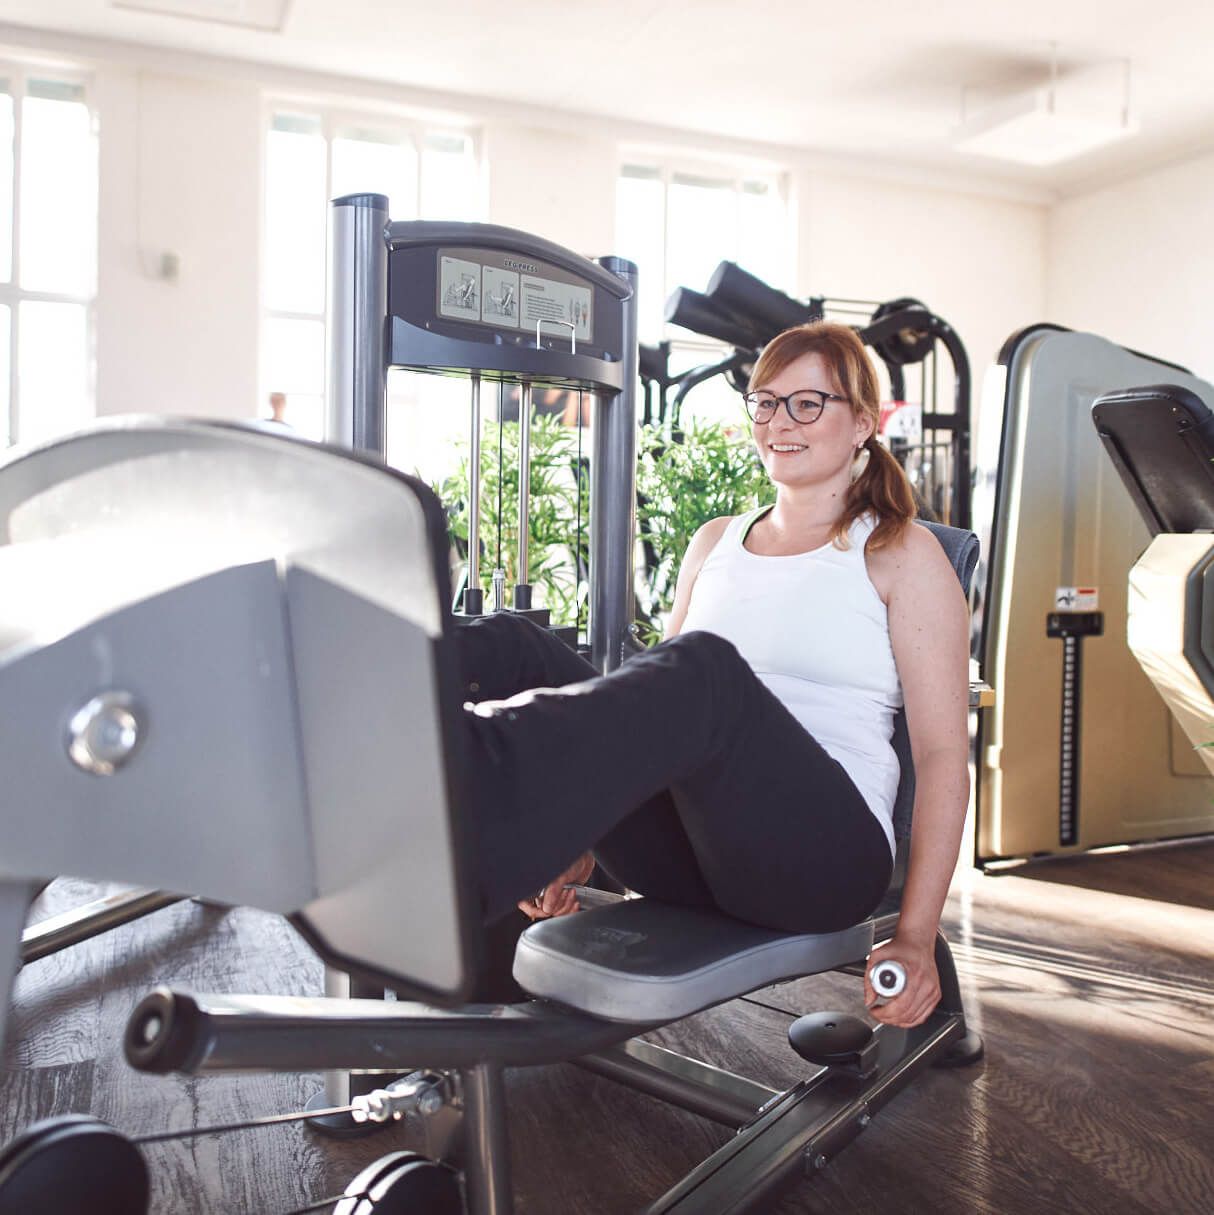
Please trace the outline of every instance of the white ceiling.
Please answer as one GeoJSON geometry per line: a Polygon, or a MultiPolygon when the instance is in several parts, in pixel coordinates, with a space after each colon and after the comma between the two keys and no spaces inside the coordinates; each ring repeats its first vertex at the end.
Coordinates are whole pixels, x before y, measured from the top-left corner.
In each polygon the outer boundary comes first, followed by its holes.
{"type": "Polygon", "coordinates": [[[239,26],[243,14],[262,16],[270,0],[159,0],[166,9],[211,11],[217,20],[151,13],[158,0],[140,0],[137,11],[112,0],[0,0],[0,20],[13,25],[325,72],[490,99],[828,152],[872,157],[939,170],[959,170],[1065,194],[1214,145],[1214,4],[1193,0],[1032,0],[1002,6],[977,0],[868,0],[864,3],[813,4],[806,0],[352,0],[287,0],[280,33],[239,26]],[[1120,104],[1119,60],[1131,59],[1137,135],[1063,165],[1044,168],[1006,166],[953,152],[948,137],[960,118],[963,90],[971,106],[1000,93],[1046,83],[1051,41],[1057,42],[1062,86],[1099,92],[1110,105],[1120,104]]]}

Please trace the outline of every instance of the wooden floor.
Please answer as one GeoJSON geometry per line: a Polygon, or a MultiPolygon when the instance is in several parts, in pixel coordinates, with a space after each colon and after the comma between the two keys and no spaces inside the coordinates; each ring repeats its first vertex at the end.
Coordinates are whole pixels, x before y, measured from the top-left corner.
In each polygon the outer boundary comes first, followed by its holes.
{"type": "MultiPolygon", "coordinates": [[[[1214,842],[1038,864],[996,878],[961,872],[945,914],[973,1025],[986,1038],[987,1059],[968,1071],[932,1071],[898,1097],[818,1179],[796,1190],[772,1212],[871,1215],[1073,1215],[1209,1215],[1214,1206],[1214,842]]],[[[297,1109],[317,1087],[316,1077],[251,1076],[181,1080],[136,1075],[121,1060],[120,1035],[130,1009],[151,986],[163,982],[202,991],[320,994],[322,967],[288,925],[266,914],[183,903],[26,968],[18,978],[15,1013],[0,1083],[0,1142],[34,1119],[65,1111],[90,1112],[133,1134],[297,1109]]],[[[567,1065],[508,1073],[514,1172],[520,1213],[528,1215],[612,1215],[641,1209],[726,1138],[725,1130],[567,1065]]],[[[397,1128],[357,1142],[332,1142],[293,1125],[148,1147],[155,1214],[279,1215],[341,1191],[362,1165],[405,1142],[397,1128]]],[[[659,1042],[783,1088],[805,1069],[784,1042],[790,1016],[819,1007],[859,1010],[859,980],[835,976],[770,989],[761,998],[780,1012],[736,1002],[653,1035],[659,1042]]],[[[34,918],[86,901],[98,888],[61,878],[35,904],[34,918]]]]}

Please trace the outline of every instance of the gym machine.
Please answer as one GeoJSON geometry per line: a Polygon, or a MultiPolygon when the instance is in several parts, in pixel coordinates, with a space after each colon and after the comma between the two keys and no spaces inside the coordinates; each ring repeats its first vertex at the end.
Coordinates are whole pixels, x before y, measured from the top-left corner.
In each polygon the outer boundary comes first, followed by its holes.
{"type": "Polygon", "coordinates": [[[951,326],[916,299],[902,298],[882,303],[817,296],[803,303],[768,285],[733,262],[721,262],[703,293],[682,286],[673,292],[666,305],[666,321],[734,347],[732,352],[719,360],[672,377],[668,371],[669,345],[641,348],[641,370],[648,398],[657,393],[656,419],[678,429],[681,408],[689,392],[700,384],[721,375],[739,392],[746,391],[747,379],[762,347],[785,328],[827,318],[852,325],[886,369],[893,405],[906,407],[908,367],[920,368],[919,403],[912,435],[889,435],[889,449],[902,463],[919,496],[923,515],[960,528],[970,527],[970,412],[971,374],[967,351],[951,326]],[[937,351],[943,346],[953,368],[951,409],[940,400],[937,351]]]}
{"type": "Polygon", "coordinates": [[[1214,599],[1214,415],[1207,404],[1190,391],[1174,384],[1103,394],[1092,406],[1092,419],[1104,448],[1147,526],[1152,542],[1129,572],[1126,638],[1131,652],[1169,709],[1197,755],[1214,776],[1214,599]]]}
{"type": "MultiPolygon", "coordinates": [[[[914,780],[903,717],[893,736],[904,769],[894,816],[900,863],[887,898],[872,919],[835,934],[795,935],[762,930],[713,912],[603,896],[595,909],[531,926],[520,941],[513,974],[534,999],[506,1007],[463,1004],[477,974],[479,930],[467,875],[459,713],[450,656],[446,516],[430,490],[360,450],[382,443],[382,381],[391,360],[475,375],[594,384],[606,416],[596,419],[591,494],[591,645],[601,667],[615,665],[628,632],[635,368],[631,266],[612,260],[600,266],[524,234],[477,224],[390,224],[378,195],[338,200],[334,246],[345,310],[334,314],[332,367],[358,369],[349,411],[334,405],[333,428],[347,427],[344,449],[245,428],[159,419],[116,421],[11,459],[0,471],[0,570],[28,574],[27,601],[43,602],[67,574],[90,588],[49,635],[19,617],[0,616],[0,706],[22,705],[16,728],[0,737],[0,764],[20,774],[14,795],[44,811],[20,829],[0,821],[0,902],[50,865],[183,889],[286,914],[330,966],[403,997],[388,1002],[152,992],[131,1015],[123,1048],[132,1065],[149,1073],[350,1069],[392,1075],[422,1059],[429,1067],[327,1112],[373,1122],[459,1115],[462,1165],[393,1152],[369,1168],[335,1202],[342,1215],[416,1211],[503,1215],[513,1209],[501,1070],[568,1059],[739,1131],[648,1210],[689,1215],[766,1209],[777,1189],[822,1170],[926,1066],[972,1063],[983,1047],[966,1025],[951,950],[942,934],[935,943],[943,1000],[924,1024],[906,1032],[827,1012],[794,1020],[789,1043],[813,1068],[783,1094],[643,1041],[643,1033],[778,981],[834,969],[861,975],[874,941],[893,935],[904,872],[914,780]],[[587,334],[574,343],[474,321],[468,265],[505,270],[591,291],[587,334]],[[449,284],[466,315],[443,314],[449,284]],[[171,785],[177,814],[162,812],[171,785]]],[[[0,1210],[144,1210],[148,1178],[138,1146],[110,1126],[80,1116],[35,1126],[0,1153],[0,1210]]],[[[977,556],[973,535],[929,523],[966,588],[977,556]]],[[[874,974],[878,989],[893,995],[898,975],[874,974]]]]}
{"type": "MultiPolygon", "coordinates": [[[[1141,506],[1171,475],[1158,460],[1136,508],[1089,419],[1095,399],[1129,384],[1168,382],[1196,401],[1214,402],[1214,388],[1176,366],[1099,338],[1052,325],[1036,325],[1009,337],[984,392],[973,506],[983,555],[976,578],[976,649],[985,677],[1000,690],[999,701],[978,722],[975,863],[990,868],[1024,858],[1198,835],[1214,830],[1208,767],[1159,697],[1127,641],[1126,575],[1160,527],[1141,506]]],[[[1120,444],[1127,464],[1159,442],[1136,428],[1120,444]]]]}

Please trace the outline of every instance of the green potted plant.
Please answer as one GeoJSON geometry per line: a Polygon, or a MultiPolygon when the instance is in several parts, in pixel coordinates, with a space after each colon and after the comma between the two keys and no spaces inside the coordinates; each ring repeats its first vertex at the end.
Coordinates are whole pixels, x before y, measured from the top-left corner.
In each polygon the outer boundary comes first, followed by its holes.
{"type": "MultiPolygon", "coordinates": [[[[534,418],[531,431],[528,533],[528,578],[533,587],[533,606],[549,608],[553,624],[575,624],[585,600],[588,563],[588,480],[585,459],[579,464],[578,432],[551,415],[534,418]]],[[[481,495],[480,570],[487,601],[493,570],[500,564],[506,572],[507,589],[519,581],[517,569],[519,427],[517,421],[485,426],[480,455],[481,495]]],[[[451,532],[463,559],[467,559],[470,455],[467,443],[462,443],[457,469],[434,489],[449,507],[451,532]]]]}
{"type": "Polygon", "coordinates": [[[739,514],[774,500],[774,492],[744,428],[695,420],[684,430],[671,435],[655,428],[642,431],[637,469],[638,521],[644,554],[639,590],[641,639],[649,645],[660,639],[672,603],[679,564],[690,541],[701,525],[718,516],[739,514]]]}

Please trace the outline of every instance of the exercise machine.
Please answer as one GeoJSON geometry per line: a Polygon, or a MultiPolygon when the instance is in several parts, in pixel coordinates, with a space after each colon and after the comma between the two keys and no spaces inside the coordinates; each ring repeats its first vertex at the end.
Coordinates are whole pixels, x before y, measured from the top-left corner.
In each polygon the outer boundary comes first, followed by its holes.
{"type": "Polygon", "coordinates": [[[829,318],[852,326],[887,371],[893,416],[913,417],[913,426],[904,432],[887,434],[884,440],[906,470],[926,516],[964,529],[970,526],[970,364],[963,343],[949,323],[912,297],[880,302],[817,296],[803,303],[770,286],[731,261],[719,264],[703,293],[682,286],[673,292],[666,305],[666,321],[733,347],[731,354],[671,378],[661,347],[642,348],[642,371],[648,392],[657,394],[659,423],[667,421],[676,431],[686,396],[699,385],[720,375],[742,393],[760,350],[782,330],[801,324],[829,318]],[[938,349],[947,353],[952,371],[952,402],[941,401],[938,349]],[[918,402],[908,408],[907,370],[919,367],[918,402]]]}
{"type": "MultiPolygon", "coordinates": [[[[1010,337],[984,390],[973,504],[984,559],[977,572],[976,649],[984,675],[999,691],[998,703],[978,720],[976,863],[989,868],[1031,857],[1198,835],[1214,830],[1208,769],[1160,698],[1127,643],[1126,576],[1152,538],[1143,512],[1126,491],[1089,418],[1095,399],[1130,384],[1168,382],[1200,401],[1214,402],[1214,388],[1176,366],[1097,337],[1039,324],[1010,337]]],[[[1158,440],[1135,428],[1121,442],[1125,461],[1135,461],[1158,440]]],[[[1152,496],[1168,473],[1153,474],[1152,496]]]]}
{"type": "Polygon", "coordinates": [[[1150,544],[1128,574],[1127,641],[1132,654],[1173,715],[1196,754],[1214,776],[1214,415],[1207,404],[1191,391],[1173,384],[1102,394],[1091,407],[1096,432],[1150,533],[1150,544]]]}
{"type": "MultiPolygon", "coordinates": [[[[334,327],[335,363],[362,369],[348,411],[334,406],[334,429],[349,427],[343,448],[232,426],[164,420],[116,421],[11,459],[0,470],[0,569],[22,582],[29,615],[5,602],[0,630],[0,708],[21,705],[17,728],[0,738],[0,763],[20,774],[14,795],[41,811],[26,824],[0,823],[0,950],[17,934],[6,900],[33,873],[81,868],[286,914],[332,968],[404,997],[393,1002],[151,992],[130,1017],[124,1047],[131,1065],[148,1072],[351,1069],[392,1075],[425,1059],[428,1069],[346,1103],[356,1119],[461,1117],[462,1164],[390,1155],[351,1183],[344,1215],[400,1210],[502,1215],[513,1208],[501,1070],[568,1059],[734,1128],[739,1133],[648,1209],[704,1215],[763,1209],[782,1186],[820,1171],[926,1066],[973,1062],[982,1044],[967,1026],[948,941],[936,938],[942,1002],[924,1024],[904,1032],[835,1013],[808,1014],[791,1027],[790,1044],[809,1064],[804,1080],[782,1093],[646,1043],[640,1034],[775,982],[834,969],[861,975],[874,942],[893,934],[904,871],[914,782],[903,716],[893,738],[904,768],[895,814],[900,866],[875,917],[836,934],[796,935],[762,930],[717,913],[603,896],[595,909],[530,927],[516,952],[514,976],[534,998],[509,1007],[465,1005],[479,966],[479,933],[466,868],[459,713],[451,664],[446,519],[432,492],[363,451],[382,433],[382,382],[389,360],[417,358],[452,373],[583,380],[575,357],[602,361],[591,492],[591,648],[604,670],[618,662],[629,631],[625,546],[631,547],[633,354],[631,267],[599,266],[519,233],[478,225],[389,225],[378,195],[339,202],[354,252],[337,282],[349,309],[334,327]],[[444,257],[489,267],[492,253],[542,280],[558,269],[596,287],[579,349],[536,333],[502,334],[469,316],[442,317],[444,257]],[[604,299],[617,301],[619,330],[602,325],[604,299]],[[47,627],[33,609],[61,602],[60,618],[47,627]],[[86,591],[61,601],[52,592],[68,578],[86,591]],[[164,814],[165,788],[174,789],[175,814],[164,814]]],[[[126,1136],[87,1117],[36,1126],[0,1153],[0,1209],[92,1209],[109,1196],[136,1213],[147,1183],[141,1154],[126,1136]]],[[[977,555],[972,534],[930,524],[966,587],[977,555]]],[[[455,306],[469,308],[476,271],[455,267],[455,306]]]]}

